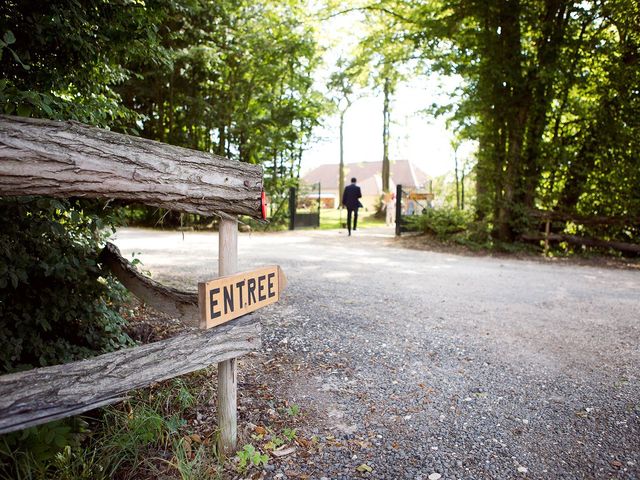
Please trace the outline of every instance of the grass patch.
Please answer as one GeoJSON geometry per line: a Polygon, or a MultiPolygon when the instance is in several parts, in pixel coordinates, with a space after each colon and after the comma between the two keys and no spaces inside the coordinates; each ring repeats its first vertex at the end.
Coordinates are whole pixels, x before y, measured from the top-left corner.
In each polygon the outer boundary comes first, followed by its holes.
{"type": "MultiPolygon", "coordinates": [[[[238,451],[226,457],[219,454],[217,449],[218,433],[215,407],[212,408],[217,393],[217,379],[214,367],[166,381],[145,389],[129,392],[129,399],[116,405],[96,410],[91,417],[74,417],[6,435],[0,437],[0,478],[23,480],[108,480],[148,480],[160,478],[164,480],[211,480],[258,474],[270,462],[281,462],[281,453],[301,446],[313,446],[314,442],[304,438],[297,428],[302,420],[301,406],[270,397],[255,409],[273,408],[274,414],[260,420],[258,426],[248,422],[244,428],[240,425],[238,451]]],[[[259,389],[257,398],[263,398],[259,389]]]]}
{"type": "MultiPolygon", "coordinates": [[[[346,228],[347,213],[346,209],[335,209],[322,209],[320,216],[320,229],[325,230],[346,228]]],[[[384,226],[385,224],[384,219],[375,218],[375,211],[366,211],[360,208],[358,219],[358,228],[367,228],[384,226]]]]}
{"type": "Polygon", "coordinates": [[[133,392],[128,400],[117,405],[99,410],[96,418],[83,419],[76,417],[43,425],[0,437],[0,478],[30,479],[95,480],[143,478],[210,479],[220,478],[222,470],[215,446],[215,430],[205,436],[195,433],[191,420],[196,417],[196,405],[201,400],[201,381],[196,377],[212,375],[200,372],[189,377],[192,381],[173,379],[153,387],[133,392]]]}

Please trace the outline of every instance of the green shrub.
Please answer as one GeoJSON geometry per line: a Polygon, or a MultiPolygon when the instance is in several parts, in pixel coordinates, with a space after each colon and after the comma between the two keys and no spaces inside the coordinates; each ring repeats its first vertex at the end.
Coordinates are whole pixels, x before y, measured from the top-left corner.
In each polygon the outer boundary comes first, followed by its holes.
{"type": "Polygon", "coordinates": [[[30,198],[0,198],[0,370],[5,372],[67,362],[118,349],[133,343],[123,330],[125,321],[118,313],[126,292],[113,278],[102,271],[97,260],[106,236],[105,230],[116,221],[116,217],[96,203],[28,197],[30,198]]]}
{"type": "Polygon", "coordinates": [[[438,239],[443,240],[450,239],[452,236],[466,232],[473,220],[472,215],[469,211],[460,210],[451,208],[430,208],[424,210],[424,214],[404,217],[409,227],[423,233],[435,235],[438,239]]]}
{"type": "Polygon", "coordinates": [[[143,478],[157,478],[160,470],[173,469],[184,478],[217,478],[218,463],[214,446],[202,443],[191,445],[186,417],[194,417],[198,388],[185,379],[172,379],[158,386],[129,392],[130,398],[125,402],[99,410],[88,423],[81,417],[72,417],[0,436],[0,479],[17,479],[96,480],[140,478],[139,474],[143,472],[148,475],[143,478]]]}
{"type": "MultiPolygon", "coordinates": [[[[64,454],[65,450],[77,450],[83,438],[87,432],[87,423],[80,417],[72,417],[29,428],[0,436],[0,478],[38,479],[47,478],[52,469],[52,465],[58,462],[60,456],[64,454]]],[[[72,478],[86,478],[84,477],[76,476],[72,478]]],[[[55,478],[62,478],[59,474],[55,478]]]]}

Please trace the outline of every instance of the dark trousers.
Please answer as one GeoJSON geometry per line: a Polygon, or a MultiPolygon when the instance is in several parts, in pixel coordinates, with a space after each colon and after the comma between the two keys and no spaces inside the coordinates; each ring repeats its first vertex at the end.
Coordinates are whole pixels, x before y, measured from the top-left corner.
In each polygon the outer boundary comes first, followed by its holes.
{"type": "Polygon", "coordinates": [[[347,212],[347,225],[349,233],[351,233],[352,227],[351,229],[351,225],[352,213],[353,215],[353,230],[356,230],[357,228],[358,209],[349,209],[348,207],[347,212]]]}

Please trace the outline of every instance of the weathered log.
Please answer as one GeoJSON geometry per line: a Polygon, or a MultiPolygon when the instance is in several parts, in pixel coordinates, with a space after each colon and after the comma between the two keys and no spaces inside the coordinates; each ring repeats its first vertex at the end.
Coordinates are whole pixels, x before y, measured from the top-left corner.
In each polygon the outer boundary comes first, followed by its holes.
{"type": "Polygon", "coordinates": [[[640,254],[640,245],[623,242],[613,241],[608,241],[594,238],[586,237],[564,234],[550,233],[548,237],[543,234],[524,234],[520,237],[525,241],[540,241],[546,238],[550,241],[561,242],[565,242],[578,245],[582,245],[601,248],[609,248],[627,253],[631,253],[640,254]]]}
{"type": "Polygon", "coordinates": [[[210,154],[87,126],[76,122],[62,122],[0,115],[0,196],[38,195],[64,198],[74,196],[131,201],[178,211],[207,215],[212,215],[221,212],[261,217],[262,168],[258,166],[230,160],[210,154]]]}
{"type": "Polygon", "coordinates": [[[144,387],[154,383],[198,370],[219,362],[233,358],[261,348],[260,323],[249,315],[216,328],[186,333],[166,340],[102,355],[87,360],[0,376],[0,433],[6,433],[77,414],[122,400],[130,390],[144,387]]]}
{"type": "Polygon", "coordinates": [[[188,326],[198,327],[200,322],[200,312],[198,304],[198,292],[187,292],[165,286],[143,275],[129,262],[120,254],[118,247],[108,241],[100,256],[100,260],[131,293],[155,309],[179,319],[188,326]]]}
{"type": "Polygon", "coordinates": [[[582,225],[593,226],[598,225],[613,226],[640,225],[640,217],[622,216],[613,216],[597,215],[589,216],[579,215],[573,212],[553,211],[548,211],[535,209],[528,212],[532,217],[545,220],[568,222],[570,221],[582,225]]]}

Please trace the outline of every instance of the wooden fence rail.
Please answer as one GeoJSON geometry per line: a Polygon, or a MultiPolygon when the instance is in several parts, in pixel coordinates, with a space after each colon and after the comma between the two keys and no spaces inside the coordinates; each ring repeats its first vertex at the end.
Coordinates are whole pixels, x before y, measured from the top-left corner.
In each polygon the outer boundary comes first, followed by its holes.
{"type": "MultiPolygon", "coordinates": [[[[77,123],[4,116],[0,116],[0,196],[40,195],[54,197],[83,197],[124,200],[189,213],[220,216],[219,276],[235,272],[237,259],[237,214],[263,218],[262,167],[234,161],[206,153],[112,132],[77,123]]],[[[260,323],[248,315],[222,326],[186,333],[163,341],[106,354],[82,361],[0,376],[0,433],[5,433],[76,414],[122,400],[128,391],[201,369],[217,363],[219,367],[219,388],[218,403],[221,451],[232,453],[236,443],[236,357],[260,348],[260,323]]],[[[140,274],[120,253],[114,245],[107,244],[99,259],[133,294],[154,307],[188,324],[203,327],[197,294],[166,287],[140,274]]]]}
{"type": "Polygon", "coordinates": [[[122,199],[178,211],[207,215],[220,213],[247,215],[256,218],[262,218],[262,167],[230,160],[207,153],[169,145],[154,141],[113,132],[73,122],[64,122],[8,116],[0,116],[0,194],[9,196],[36,195],[65,198],[75,196],[110,199],[122,199]]]}
{"type": "Polygon", "coordinates": [[[101,355],[87,360],[0,376],[0,434],[6,433],[80,413],[123,400],[130,390],[144,387],[160,381],[193,372],[217,363],[235,358],[261,347],[261,325],[250,315],[212,329],[189,332],[158,342],[101,355]]]}
{"type": "Polygon", "coordinates": [[[592,216],[582,216],[571,212],[555,211],[547,211],[534,209],[527,212],[533,217],[544,223],[544,232],[528,232],[520,236],[521,241],[536,242],[544,241],[545,254],[549,248],[550,242],[564,242],[575,245],[611,249],[630,254],[640,254],[640,244],[613,240],[607,240],[581,235],[573,235],[562,232],[553,231],[552,224],[571,222],[588,227],[601,226],[640,226],[640,217],[624,216],[606,216],[602,215],[592,216]]]}
{"type": "Polygon", "coordinates": [[[125,287],[139,299],[156,309],[181,321],[188,326],[195,327],[200,326],[200,312],[198,304],[198,294],[179,290],[174,288],[165,286],[143,275],[129,262],[122,256],[116,245],[108,242],[100,255],[100,260],[115,276],[125,287]]]}
{"type": "MultiPolygon", "coordinates": [[[[213,155],[70,122],[0,116],[0,196],[38,195],[56,197],[82,197],[123,200],[189,213],[221,216],[219,242],[219,276],[234,273],[237,267],[237,214],[263,218],[262,167],[233,161],[213,155]]],[[[122,400],[128,391],[218,364],[218,404],[221,452],[230,453],[235,449],[237,434],[236,357],[261,348],[260,323],[247,316],[221,326],[184,334],[163,341],[110,353],[83,361],[0,376],[0,433],[6,433],[79,413],[122,400]]],[[[169,288],[141,275],[120,253],[114,245],[107,244],[99,259],[131,292],[154,307],[188,324],[206,328],[196,294],[169,288]]]]}

